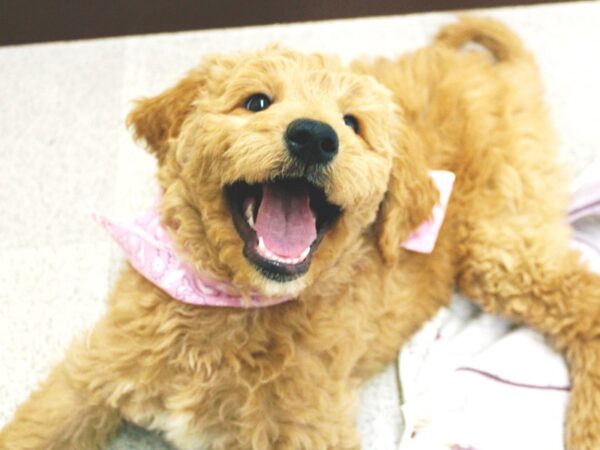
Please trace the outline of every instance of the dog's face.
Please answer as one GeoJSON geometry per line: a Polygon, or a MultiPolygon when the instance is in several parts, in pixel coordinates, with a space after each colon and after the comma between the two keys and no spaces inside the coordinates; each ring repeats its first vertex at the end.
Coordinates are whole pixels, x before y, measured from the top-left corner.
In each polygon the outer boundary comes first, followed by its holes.
{"type": "Polygon", "coordinates": [[[333,59],[318,55],[307,56],[275,47],[256,53],[229,58],[217,56],[207,60],[176,86],[157,97],[141,101],[129,118],[137,136],[144,139],[160,160],[159,177],[164,193],[162,204],[163,219],[190,263],[221,278],[231,280],[241,288],[272,295],[298,295],[301,290],[338,262],[346,249],[360,238],[374,221],[388,186],[395,143],[399,139],[397,114],[390,92],[369,76],[352,73],[333,59]]]}

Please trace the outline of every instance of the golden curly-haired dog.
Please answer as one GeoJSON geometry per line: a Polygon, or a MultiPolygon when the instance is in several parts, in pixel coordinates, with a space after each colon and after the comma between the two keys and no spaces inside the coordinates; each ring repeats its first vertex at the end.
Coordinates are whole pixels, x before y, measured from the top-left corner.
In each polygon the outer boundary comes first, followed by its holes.
{"type": "Polygon", "coordinates": [[[532,58],[508,29],[493,21],[466,18],[443,29],[431,46],[394,61],[357,62],[346,68],[331,56],[302,54],[274,47],[245,55],[210,57],[172,88],[154,98],[139,101],[128,122],[159,160],[158,178],[164,193],[161,205],[162,220],[189,263],[246,292],[293,296],[295,300],[276,306],[254,309],[199,307],[175,301],[129,267],[122,274],[110,299],[108,312],[87,338],[74,344],[65,359],[0,434],[1,450],[102,449],[124,419],[162,432],[178,449],[310,449],[360,449],[355,423],[357,392],[361,382],[393,360],[404,341],[448,302],[456,285],[486,311],[500,314],[543,332],[568,360],[572,378],[572,396],[568,416],[566,444],[569,450],[600,450],[600,278],[589,272],[569,246],[569,230],[564,220],[567,202],[567,181],[556,161],[554,135],[543,103],[540,78],[532,58]],[[309,254],[292,261],[276,261],[256,250],[256,236],[241,208],[248,196],[259,202],[261,189],[281,198],[310,201],[317,234],[311,242],[309,254]],[[418,254],[400,248],[410,231],[427,219],[439,195],[428,176],[428,169],[452,170],[458,179],[436,247],[432,254],[418,254]],[[458,51],[470,41],[484,45],[491,54],[458,51]]]}

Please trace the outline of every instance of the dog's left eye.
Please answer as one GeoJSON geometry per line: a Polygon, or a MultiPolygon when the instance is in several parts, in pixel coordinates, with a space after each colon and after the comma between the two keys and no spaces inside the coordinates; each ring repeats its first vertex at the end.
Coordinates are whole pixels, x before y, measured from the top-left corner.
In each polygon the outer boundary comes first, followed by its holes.
{"type": "Polygon", "coordinates": [[[251,96],[246,100],[245,104],[245,108],[250,111],[254,112],[258,112],[267,109],[272,103],[270,98],[266,94],[258,93],[260,94],[255,94],[251,96]]]}
{"type": "Polygon", "coordinates": [[[355,116],[347,114],[348,115],[344,115],[343,119],[345,124],[351,128],[352,128],[355,133],[359,134],[360,129],[358,120],[355,116]]]}

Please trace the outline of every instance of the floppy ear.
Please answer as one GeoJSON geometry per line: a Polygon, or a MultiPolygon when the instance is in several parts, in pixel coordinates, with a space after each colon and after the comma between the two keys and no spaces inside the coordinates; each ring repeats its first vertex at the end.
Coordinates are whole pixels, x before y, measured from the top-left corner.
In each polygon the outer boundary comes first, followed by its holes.
{"type": "Polygon", "coordinates": [[[148,150],[156,156],[160,163],[164,162],[169,145],[169,140],[177,136],[185,119],[193,109],[193,103],[204,83],[205,79],[200,70],[194,70],[174,86],[159,95],[154,97],[137,100],[134,108],[127,118],[127,126],[133,128],[134,138],[145,141],[148,150]]]}
{"type": "Polygon", "coordinates": [[[393,265],[398,259],[402,250],[401,246],[411,232],[430,217],[434,206],[439,201],[439,192],[431,179],[423,156],[424,145],[412,131],[406,131],[399,140],[400,144],[396,151],[394,158],[387,191],[379,211],[377,227],[377,242],[379,250],[387,265],[393,265]]]}

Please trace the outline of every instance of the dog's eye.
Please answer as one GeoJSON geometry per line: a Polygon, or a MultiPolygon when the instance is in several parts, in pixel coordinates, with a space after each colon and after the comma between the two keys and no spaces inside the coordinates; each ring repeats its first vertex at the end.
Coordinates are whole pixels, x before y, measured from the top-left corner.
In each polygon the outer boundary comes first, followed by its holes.
{"type": "Polygon", "coordinates": [[[358,120],[355,116],[347,114],[349,115],[344,115],[343,119],[345,124],[348,126],[352,128],[355,133],[358,134],[360,130],[358,120]]]}
{"type": "Polygon", "coordinates": [[[245,108],[250,111],[254,112],[258,112],[267,109],[271,104],[271,100],[266,94],[258,93],[260,94],[255,94],[251,96],[246,100],[245,104],[245,108]]]}

